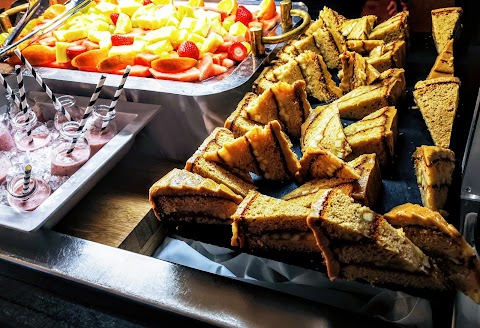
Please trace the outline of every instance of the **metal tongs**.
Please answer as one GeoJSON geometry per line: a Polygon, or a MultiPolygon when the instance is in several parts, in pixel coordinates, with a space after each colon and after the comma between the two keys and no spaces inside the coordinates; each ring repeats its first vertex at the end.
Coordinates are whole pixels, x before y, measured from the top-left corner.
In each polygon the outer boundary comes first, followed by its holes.
{"type": "Polygon", "coordinates": [[[50,5],[50,0],[29,0],[29,4],[28,9],[21,18],[7,38],[0,49],[0,57],[12,50],[20,44],[30,39],[34,36],[40,33],[47,33],[53,30],[63,23],[63,22],[88,5],[93,0],[71,0],[65,3],[66,10],[61,14],[57,16],[48,23],[43,26],[32,31],[20,39],[16,40],[21,32],[32,18],[42,15],[50,5]]]}

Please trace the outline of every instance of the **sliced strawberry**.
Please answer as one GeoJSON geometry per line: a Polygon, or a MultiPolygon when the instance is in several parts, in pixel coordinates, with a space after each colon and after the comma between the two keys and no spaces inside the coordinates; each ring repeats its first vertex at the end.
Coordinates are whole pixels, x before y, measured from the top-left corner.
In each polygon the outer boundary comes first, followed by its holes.
{"type": "Polygon", "coordinates": [[[177,50],[179,57],[187,57],[192,58],[198,60],[199,58],[200,53],[198,47],[193,42],[189,41],[185,41],[180,44],[180,45],[177,50]]]}
{"type": "Polygon", "coordinates": [[[132,45],[134,42],[134,37],[129,35],[127,35],[113,34],[111,37],[112,46],[128,45],[132,45]]]}
{"type": "Polygon", "coordinates": [[[186,82],[194,82],[199,80],[200,70],[195,67],[193,67],[185,71],[174,73],[168,73],[160,72],[152,68],[148,69],[156,79],[172,80],[186,82]]]}
{"type": "Polygon", "coordinates": [[[145,6],[153,2],[150,0],[143,0],[143,5],[145,6]]]}
{"type": "Polygon", "coordinates": [[[73,46],[69,46],[66,50],[66,53],[68,57],[68,58],[72,59],[81,54],[82,53],[86,52],[88,50],[86,46],[82,45],[71,45],[73,46]]]}
{"type": "Polygon", "coordinates": [[[239,22],[241,22],[246,26],[250,25],[249,24],[253,19],[253,15],[246,7],[242,6],[238,6],[235,16],[235,22],[241,21],[239,22]]]}
{"type": "Polygon", "coordinates": [[[116,25],[118,20],[119,14],[120,13],[112,13],[111,12],[110,17],[114,25],[116,25]]]}
{"type": "Polygon", "coordinates": [[[234,42],[229,48],[228,53],[228,57],[233,60],[237,62],[240,62],[246,58],[248,54],[247,49],[241,42],[234,42]]]}

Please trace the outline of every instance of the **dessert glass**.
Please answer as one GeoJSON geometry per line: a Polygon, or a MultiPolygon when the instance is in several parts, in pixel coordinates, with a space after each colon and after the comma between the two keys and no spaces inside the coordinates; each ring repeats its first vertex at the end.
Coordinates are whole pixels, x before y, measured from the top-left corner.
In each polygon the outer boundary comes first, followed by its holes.
{"type": "Polygon", "coordinates": [[[5,154],[1,153],[0,154],[0,186],[5,181],[8,174],[8,172],[11,166],[11,162],[10,160],[5,154]]]}
{"type": "Polygon", "coordinates": [[[11,121],[13,132],[13,137],[16,146],[19,151],[32,151],[40,148],[45,146],[49,143],[51,139],[51,135],[46,125],[41,123],[37,121],[37,117],[34,112],[29,110],[27,114],[29,119],[28,122],[25,119],[23,112],[19,112],[13,117],[11,121]],[[29,128],[32,134],[29,137],[28,135],[29,128]]]}
{"type": "Polygon", "coordinates": [[[90,157],[91,150],[88,143],[84,137],[84,131],[78,131],[79,123],[71,121],[62,124],[60,128],[60,138],[54,143],[51,161],[51,174],[59,176],[72,176],[90,157]],[[68,154],[68,151],[71,147],[74,138],[77,140],[72,152],[68,154]]]}
{"type": "Polygon", "coordinates": [[[25,192],[23,191],[24,175],[25,174],[19,173],[8,179],[7,188],[7,198],[9,205],[18,210],[27,211],[33,211],[47,199],[51,193],[51,187],[42,179],[31,176],[28,190],[25,192]]]}
{"type": "MultiPolygon", "coordinates": [[[[76,104],[76,99],[72,96],[68,95],[64,95],[57,98],[64,108],[70,115],[72,121],[80,122],[83,116],[84,111],[81,107],[76,104]]],[[[60,131],[62,124],[69,121],[65,115],[61,112],[61,108],[56,103],[54,106],[56,111],[54,119],[54,123],[56,130],[60,131]]]]}

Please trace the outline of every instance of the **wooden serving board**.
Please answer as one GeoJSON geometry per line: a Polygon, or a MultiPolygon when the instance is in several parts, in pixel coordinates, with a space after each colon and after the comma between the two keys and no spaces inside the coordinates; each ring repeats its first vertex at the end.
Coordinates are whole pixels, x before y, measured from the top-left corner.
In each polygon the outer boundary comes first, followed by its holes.
{"type": "Polygon", "coordinates": [[[134,148],[52,229],[55,231],[84,239],[146,255],[151,256],[166,236],[167,230],[157,219],[153,213],[148,198],[148,191],[151,185],[159,178],[175,167],[183,168],[184,162],[158,160],[140,153],[134,148]]]}

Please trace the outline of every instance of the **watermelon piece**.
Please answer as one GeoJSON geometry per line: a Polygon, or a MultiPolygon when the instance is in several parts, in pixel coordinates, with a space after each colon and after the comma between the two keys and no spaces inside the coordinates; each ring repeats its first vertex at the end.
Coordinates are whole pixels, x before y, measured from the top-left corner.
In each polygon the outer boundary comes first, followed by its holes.
{"type": "Polygon", "coordinates": [[[218,52],[214,54],[213,53],[212,57],[215,64],[221,65],[222,60],[229,57],[227,52],[218,52]]]}
{"type": "Polygon", "coordinates": [[[278,24],[280,18],[280,14],[278,12],[273,18],[266,20],[260,20],[260,21],[263,25],[263,31],[265,34],[272,29],[278,24]]]}
{"type": "Polygon", "coordinates": [[[196,67],[200,70],[199,80],[202,81],[210,77],[214,76],[214,71],[213,64],[214,66],[213,60],[211,56],[204,56],[199,62],[196,67]]]}
{"type": "Polygon", "coordinates": [[[151,67],[151,62],[154,60],[159,58],[159,55],[148,53],[138,53],[135,58],[134,63],[136,65],[141,65],[151,67]]]}
{"type": "Polygon", "coordinates": [[[82,43],[87,49],[87,50],[91,50],[98,49],[100,48],[99,44],[91,41],[87,39],[84,39],[82,43]]]}
{"type": "Polygon", "coordinates": [[[236,62],[228,58],[226,58],[222,60],[221,65],[227,68],[227,69],[232,67],[235,66],[236,62]]]}
{"type": "Polygon", "coordinates": [[[224,73],[228,70],[227,68],[221,65],[215,64],[213,64],[213,75],[211,76],[216,76],[224,73]]]}
{"type": "Polygon", "coordinates": [[[225,41],[216,49],[216,53],[224,52],[228,52],[229,47],[234,43],[231,41],[225,41]]]}
{"type": "Polygon", "coordinates": [[[199,80],[200,72],[199,68],[193,67],[189,69],[181,72],[175,73],[165,73],[157,71],[152,68],[149,68],[149,70],[153,76],[157,79],[172,80],[186,82],[194,82],[199,80]]]}
{"type": "Polygon", "coordinates": [[[46,46],[50,46],[54,47],[56,43],[57,39],[55,37],[51,36],[46,36],[48,37],[43,37],[37,41],[40,44],[46,46]]]}
{"type": "Polygon", "coordinates": [[[64,63],[58,63],[57,61],[53,61],[55,62],[46,63],[41,66],[52,68],[69,69],[75,69],[75,68],[71,63],[71,61],[64,63]]]}
{"type": "MultiPolygon", "coordinates": [[[[223,37],[226,42],[230,42],[232,43],[237,42],[241,42],[246,41],[246,40],[245,36],[239,36],[241,35],[236,36],[232,35],[227,35],[223,37]]],[[[218,52],[218,49],[217,50],[218,52]]]]}
{"type": "MultiPolygon", "coordinates": [[[[132,65],[131,68],[129,75],[130,76],[144,77],[148,77],[152,76],[152,74],[149,69],[151,68],[149,66],[134,64],[136,65],[132,65]]],[[[125,70],[124,69],[120,69],[122,70],[119,70],[112,72],[114,74],[123,75],[125,70]]]]}

